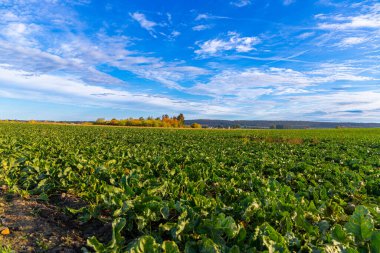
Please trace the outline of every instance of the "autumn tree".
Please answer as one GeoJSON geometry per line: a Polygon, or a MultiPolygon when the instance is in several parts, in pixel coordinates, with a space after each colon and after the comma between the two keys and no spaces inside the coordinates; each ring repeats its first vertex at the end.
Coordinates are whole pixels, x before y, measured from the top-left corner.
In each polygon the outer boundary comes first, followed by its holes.
{"type": "Polygon", "coordinates": [[[118,125],[119,123],[119,121],[117,119],[113,118],[110,122],[111,125],[118,125]]]}
{"type": "Polygon", "coordinates": [[[202,125],[198,123],[193,123],[192,125],[191,123],[191,128],[202,128],[202,125]]]}
{"type": "Polygon", "coordinates": [[[105,124],[106,122],[104,118],[99,118],[96,120],[96,124],[102,125],[100,124],[105,124]]]}
{"type": "Polygon", "coordinates": [[[127,126],[150,127],[169,127],[174,128],[183,127],[184,125],[184,116],[182,113],[177,116],[173,116],[171,117],[167,114],[162,115],[162,118],[158,117],[154,119],[154,118],[150,116],[145,119],[143,118],[145,117],[123,119],[119,120],[114,118],[113,119],[109,121],[104,119],[105,118],[98,118],[94,123],[94,124],[99,125],[110,125],[127,126]]]}

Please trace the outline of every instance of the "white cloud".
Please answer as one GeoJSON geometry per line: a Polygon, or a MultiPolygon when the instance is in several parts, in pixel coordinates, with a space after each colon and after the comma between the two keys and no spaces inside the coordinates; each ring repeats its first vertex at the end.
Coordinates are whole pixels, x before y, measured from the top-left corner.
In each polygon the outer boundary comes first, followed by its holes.
{"type": "Polygon", "coordinates": [[[362,7],[361,13],[357,15],[344,16],[343,14],[332,16],[320,15],[316,17],[320,19],[322,18],[328,21],[321,23],[317,26],[321,29],[333,30],[364,29],[364,28],[369,29],[380,29],[380,4],[374,4],[376,5],[362,7]]]}
{"type": "Polygon", "coordinates": [[[251,4],[251,1],[249,0],[237,0],[239,1],[234,1],[230,2],[230,4],[235,6],[238,7],[243,7],[251,4]]]}
{"type": "Polygon", "coordinates": [[[340,7],[346,3],[337,3],[333,1],[329,0],[320,0],[316,2],[318,3],[317,4],[323,5],[327,6],[340,7]]]}
{"type": "Polygon", "coordinates": [[[367,2],[360,2],[362,3],[350,4],[346,3],[345,7],[339,7],[345,10],[344,13],[332,15],[326,14],[319,14],[315,16],[317,22],[317,28],[324,30],[322,34],[317,37],[313,41],[316,46],[331,47],[339,47],[345,50],[354,46],[358,46],[362,50],[364,49],[368,51],[375,50],[379,47],[380,37],[380,4],[370,4],[367,2]]]}
{"type": "Polygon", "coordinates": [[[63,25],[76,31],[77,28],[80,28],[84,25],[76,18],[76,14],[71,5],[86,4],[87,1],[76,1],[72,0],[58,1],[53,0],[35,1],[15,1],[13,0],[0,7],[0,17],[1,15],[0,23],[13,22],[26,23],[31,20],[35,20],[35,23],[41,25],[46,21],[52,26],[54,25],[63,26],[63,25]]]}
{"type": "MultiPolygon", "coordinates": [[[[230,116],[245,118],[255,117],[262,119],[292,119],[297,118],[327,120],[335,121],[342,120],[376,121],[380,113],[380,93],[375,91],[369,91],[349,92],[343,91],[328,93],[313,93],[302,88],[280,85],[274,88],[256,86],[257,88],[240,86],[236,87],[222,86],[228,84],[223,82],[221,86],[215,86],[214,93],[219,95],[218,90],[227,88],[223,98],[199,102],[194,102],[183,99],[177,100],[162,96],[154,96],[144,93],[136,93],[101,87],[86,84],[72,76],[36,75],[32,73],[10,70],[0,66],[0,84],[1,82],[0,97],[15,98],[51,102],[55,103],[99,107],[111,107],[121,109],[143,108],[158,111],[160,107],[164,110],[182,111],[186,109],[187,115],[195,117],[209,117],[214,118],[230,116]],[[279,96],[280,101],[267,101],[259,98],[267,94],[279,96]],[[315,113],[316,109],[321,112],[321,116],[307,116],[315,113]],[[360,113],[350,113],[354,111],[363,111],[360,113]]],[[[289,72],[291,78],[295,77],[298,81],[303,79],[303,74],[284,69],[272,69],[265,71],[259,71],[255,74],[246,73],[242,80],[247,77],[257,75],[261,80],[270,79],[276,83],[281,83],[289,72]],[[273,73],[273,77],[268,76],[273,73]]],[[[214,80],[219,83],[224,79],[214,80]]],[[[234,80],[229,82],[232,84],[234,80]]]]}
{"type": "Polygon", "coordinates": [[[362,74],[364,70],[341,64],[324,64],[312,71],[299,71],[282,68],[249,68],[241,70],[225,70],[214,76],[207,82],[199,83],[188,91],[194,94],[212,97],[217,103],[234,109],[235,115],[245,118],[252,116],[262,119],[311,119],[338,121],[344,119],[351,121],[376,121],[376,117],[380,117],[380,89],[368,91],[348,91],[349,87],[341,86],[342,90],[332,89],[332,84],[336,85],[335,81],[358,82],[366,84],[376,81],[376,79],[362,74]]]}
{"type": "Polygon", "coordinates": [[[27,27],[25,24],[21,23],[10,23],[3,31],[4,35],[10,37],[17,37],[21,36],[26,33],[27,33],[27,27]]]}
{"type": "Polygon", "coordinates": [[[0,11],[0,15],[2,16],[2,21],[5,22],[11,22],[20,21],[20,17],[19,17],[12,12],[10,11],[2,11],[4,10],[0,11]]]}
{"type": "Polygon", "coordinates": [[[198,14],[196,18],[194,19],[197,21],[204,19],[210,19],[210,15],[206,14],[198,14]]]}
{"type": "Polygon", "coordinates": [[[297,36],[297,38],[302,40],[305,39],[312,37],[315,35],[315,32],[304,32],[297,36]]]}
{"type": "Polygon", "coordinates": [[[314,14],[314,18],[320,20],[325,20],[329,18],[326,14],[320,13],[315,15],[314,14]]]}
{"type": "Polygon", "coordinates": [[[201,13],[203,14],[198,14],[195,19],[195,21],[205,20],[214,19],[229,19],[228,17],[220,16],[213,15],[205,13],[201,13]]]}
{"type": "Polygon", "coordinates": [[[296,0],[284,0],[283,3],[283,4],[287,6],[288,5],[290,5],[296,2],[296,0]]]}
{"type": "MultiPolygon", "coordinates": [[[[47,16],[50,25],[44,25],[43,21],[36,25],[35,20],[45,20],[45,15],[50,15],[42,11],[37,13],[43,16],[34,16],[29,14],[29,9],[23,4],[13,10],[14,15],[10,15],[14,21],[0,22],[0,63],[6,63],[21,71],[26,71],[38,74],[44,74],[52,72],[74,75],[83,82],[96,85],[127,86],[125,82],[106,73],[99,69],[98,66],[105,66],[132,73],[141,78],[156,81],[170,88],[182,89],[176,82],[196,78],[207,73],[205,69],[188,66],[183,62],[166,62],[157,57],[153,57],[151,52],[145,52],[131,51],[126,48],[135,42],[124,35],[110,36],[103,31],[86,36],[80,31],[81,25],[76,26],[77,32],[71,32],[71,25],[65,22],[50,22],[51,17],[47,16]],[[19,13],[23,14],[22,22],[15,18],[19,13]]],[[[75,15],[68,11],[54,14],[54,19],[59,20],[65,18],[70,19],[72,23],[78,24],[75,15]]],[[[181,34],[174,29],[169,35],[164,35],[169,39],[173,39],[181,34]]],[[[148,28],[153,26],[148,23],[148,28]]]]}
{"type": "Polygon", "coordinates": [[[36,43],[35,39],[30,36],[34,33],[42,32],[40,31],[43,29],[39,26],[35,24],[31,23],[32,24],[28,24],[17,22],[10,22],[1,27],[0,25],[0,38],[2,37],[8,40],[14,41],[18,44],[28,45],[31,46],[36,44],[36,43]]]}
{"type": "Polygon", "coordinates": [[[317,110],[324,113],[321,116],[317,117],[318,120],[339,121],[347,121],[354,122],[352,121],[365,122],[378,122],[380,114],[380,91],[353,91],[349,92],[345,91],[341,91],[337,92],[331,92],[327,94],[310,94],[302,96],[289,96],[283,99],[288,100],[287,108],[285,109],[284,113],[289,115],[296,112],[295,118],[301,117],[306,118],[316,119],[312,114],[317,110]]]}
{"type": "Polygon", "coordinates": [[[233,32],[228,33],[229,38],[227,40],[219,39],[214,39],[206,41],[202,43],[197,41],[197,45],[201,48],[194,52],[199,55],[215,55],[221,52],[225,51],[248,52],[254,50],[254,46],[261,43],[261,40],[257,37],[241,37],[240,34],[233,32]]]}
{"type": "Polygon", "coordinates": [[[349,38],[345,38],[338,43],[337,42],[336,46],[343,47],[348,47],[356,45],[361,44],[368,41],[368,38],[360,37],[347,37],[349,38]]]}
{"type": "Polygon", "coordinates": [[[312,71],[306,71],[302,72],[291,69],[279,68],[249,68],[242,70],[225,70],[214,76],[207,83],[199,83],[189,91],[200,94],[219,97],[228,96],[235,96],[241,99],[247,99],[248,102],[252,97],[252,94],[259,96],[264,94],[281,95],[292,93],[308,93],[308,87],[339,81],[361,82],[366,81],[373,81],[377,79],[371,77],[359,74],[363,70],[343,65],[331,64],[324,64],[312,71]]]}
{"type": "Polygon", "coordinates": [[[141,27],[151,32],[154,31],[154,27],[158,24],[152,21],[149,21],[144,14],[137,12],[134,13],[130,14],[131,17],[139,23],[141,27]]]}
{"type": "Polygon", "coordinates": [[[172,15],[170,13],[166,13],[167,18],[169,23],[172,24],[172,15]]]}
{"type": "Polygon", "coordinates": [[[231,95],[251,99],[254,92],[258,96],[265,94],[271,94],[277,87],[298,87],[300,88],[310,86],[312,82],[305,74],[289,69],[270,68],[268,69],[249,68],[244,70],[225,70],[211,78],[209,82],[196,85],[193,89],[194,92],[205,93],[212,96],[222,96],[231,95]]]}
{"type": "Polygon", "coordinates": [[[86,99],[81,101],[82,103],[86,104],[94,105],[99,102],[107,103],[108,102],[136,102],[139,100],[145,103],[166,103],[169,101],[156,100],[156,102],[143,99],[140,96],[136,97],[130,92],[111,89],[93,85],[89,85],[74,76],[60,76],[48,74],[40,74],[38,75],[33,72],[30,72],[2,67],[0,67],[0,82],[2,90],[15,91],[20,91],[21,93],[32,92],[41,96],[54,98],[59,97],[61,101],[72,102],[78,101],[78,99],[86,99]],[[97,96],[93,94],[102,94],[105,96],[97,96]]]}
{"type": "MultiPolygon", "coordinates": [[[[124,83],[120,80],[100,71],[95,67],[101,64],[105,64],[123,71],[131,72],[142,78],[159,82],[171,88],[179,88],[178,81],[196,77],[209,73],[205,69],[197,67],[189,66],[181,62],[166,62],[158,58],[132,51],[127,50],[126,46],[129,42],[129,38],[125,37],[111,37],[103,34],[99,34],[93,41],[87,38],[70,35],[69,39],[63,38],[56,40],[59,44],[54,46],[54,50],[44,51],[36,47],[27,46],[19,43],[16,39],[6,42],[0,41],[0,63],[3,62],[10,64],[18,69],[40,73],[45,73],[53,71],[58,71],[67,73],[78,74],[84,82],[99,83],[113,85],[119,85],[124,83]]],[[[178,33],[174,33],[173,36],[178,36],[178,33]]]]}
{"type": "Polygon", "coordinates": [[[171,29],[171,31],[163,30],[159,30],[158,27],[164,27],[173,26],[172,19],[172,15],[169,13],[164,14],[160,13],[158,13],[158,15],[167,19],[167,23],[166,21],[159,23],[149,20],[147,18],[143,13],[137,12],[133,12],[135,13],[130,13],[130,15],[133,19],[139,23],[141,27],[148,31],[151,36],[158,39],[158,35],[160,35],[164,38],[169,39],[167,40],[172,40],[176,37],[178,37],[181,33],[175,29],[171,29]]]}
{"type": "Polygon", "coordinates": [[[212,26],[210,25],[198,25],[193,27],[192,26],[192,30],[196,31],[200,31],[205,30],[212,28],[212,26]]]}
{"type": "Polygon", "coordinates": [[[355,67],[345,64],[336,64],[326,63],[324,64],[320,64],[319,68],[311,71],[307,71],[306,74],[312,77],[314,83],[330,83],[338,81],[363,82],[361,81],[374,81],[379,79],[364,75],[360,74],[366,71],[366,69],[355,67]]]}
{"type": "MultiPolygon", "coordinates": [[[[307,114],[312,114],[316,108],[323,110],[326,119],[338,120],[347,116],[344,111],[362,110],[361,118],[380,118],[379,102],[378,81],[372,76],[379,76],[379,67],[375,64],[376,58],[375,47],[365,53],[374,58],[372,63],[365,62],[361,67],[356,67],[361,63],[343,64],[322,64],[303,62],[299,69],[259,67],[253,68],[237,68],[233,59],[251,63],[250,60],[301,62],[294,58],[309,50],[304,44],[298,49],[303,52],[287,57],[277,57],[272,55],[284,55],[282,46],[274,43],[270,36],[260,35],[261,40],[269,42],[266,48],[274,51],[257,54],[235,54],[228,59],[229,66],[224,65],[226,61],[217,61],[219,66],[209,64],[210,71],[202,67],[188,66],[185,61],[166,61],[154,54],[160,52],[145,52],[131,50],[134,43],[141,43],[136,39],[120,35],[114,36],[107,35],[107,28],[96,33],[87,34],[86,24],[81,23],[76,13],[60,1],[34,1],[35,4],[13,6],[0,13],[0,62],[9,64],[0,68],[0,96],[56,103],[91,106],[103,106],[115,108],[135,108],[139,110],[169,110],[187,111],[186,115],[196,115],[196,117],[224,117],[228,115],[244,118],[255,116],[262,119],[301,118],[307,114]],[[108,74],[108,70],[115,70],[122,74],[154,81],[159,87],[144,91],[108,74]],[[192,94],[201,96],[184,96],[178,99],[173,96],[156,95],[163,86],[179,90],[183,94],[192,94]],[[332,87],[342,88],[342,84],[351,83],[352,90],[335,92],[332,87]],[[313,70],[309,70],[311,64],[315,64],[313,70]],[[373,91],[358,91],[362,89],[370,89],[373,91]],[[59,12],[51,11],[58,8],[59,12]]],[[[362,5],[360,14],[353,14],[349,10],[341,15],[319,15],[315,17],[319,24],[343,24],[345,31],[327,29],[330,37],[331,44],[341,42],[350,45],[359,45],[361,38],[367,38],[373,45],[379,38],[375,21],[378,11],[374,7],[366,8],[362,5]],[[363,28],[367,28],[362,33],[357,32],[363,28]]],[[[218,37],[196,43],[200,47],[195,49],[199,56],[220,55],[224,52],[250,52],[262,41],[257,37],[245,37],[236,33],[229,33],[224,37],[218,37]]],[[[154,22],[140,12],[129,14],[140,20],[146,29],[151,33],[166,39],[174,38],[179,35],[176,27],[171,27],[171,14],[156,14],[164,19],[163,23],[154,22]]],[[[199,14],[193,30],[209,29],[211,25],[204,24],[208,20],[228,18],[209,14],[199,14]]],[[[314,38],[314,32],[297,32],[298,39],[313,38],[309,43],[313,43],[319,38],[314,38]]],[[[311,48],[310,57],[315,57],[315,51],[311,48]]],[[[293,66],[286,63],[281,63],[281,66],[293,66]]]]}
{"type": "Polygon", "coordinates": [[[183,111],[185,110],[195,114],[214,115],[232,113],[233,109],[207,102],[195,102],[182,99],[175,99],[164,96],[152,95],[140,92],[133,92],[122,90],[115,88],[107,88],[100,86],[87,84],[75,76],[44,74],[37,75],[33,72],[12,69],[8,66],[0,65],[0,97],[49,102],[53,103],[75,105],[99,107],[114,107],[120,109],[130,109],[134,107],[140,108],[153,108],[156,110],[162,108],[166,110],[183,111]]]}
{"type": "MultiPolygon", "coordinates": [[[[344,30],[349,29],[370,28],[380,28],[380,16],[366,15],[360,15],[362,16],[351,17],[347,17],[343,18],[346,22],[324,23],[319,24],[319,28],[324,29],[329,29],[344,30]]],[[[338,18],[337,16],[336,19],[338,18]]]]}
{"type": "Polygon", "coordinates": [[[198,14],[195,19],[196,21],[204,19],[209,19],[210,16],[207,14],[203,14],[205,13],[201,14],[198,14]]]}
{"type": "Polygon", "coordinates": [[[178,31],[172,31],[171,35],[173,38],[179,36],[181,33],[178,31]]]}
{"type": "MultiPolygon", "coordinates": [[[[294,59],[295,58],[298,56],[302,55],[301,54],[295,55],[293,55],[285,57],[279,56],[265,57],[249,56],[243,55],[239,55],[225,56],[226,59],[230,59],[234,60],[239,59],[248,59],[257,61],[278,62],[282,61],[287,62],[297,62],[302,63],[300,62],[306,63],[305,61],[294,59]]],[[[302,51],[301,53],[303,53],[302,51]]]]}

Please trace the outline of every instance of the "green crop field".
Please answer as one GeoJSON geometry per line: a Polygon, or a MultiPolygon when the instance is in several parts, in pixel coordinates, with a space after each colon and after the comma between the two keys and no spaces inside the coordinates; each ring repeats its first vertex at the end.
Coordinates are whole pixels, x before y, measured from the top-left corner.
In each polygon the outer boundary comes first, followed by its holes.
{"type": "Polygon", "coordinates": [[[86,249],[101,252],[317,252],[380,252],[380,129],[284,130],[198,130],[97,127],[0,123],[0,184],[7,188],[7,193],[18,194],[25,197],[36,196],[42,201],[48,202],[56,194],[66,193],[78,197],[86,204],[80,208],[64,208],[73,220],[79,220],[83,224],[96,220],[114,225],[110,241],[101,242],[95,237],[88,238],[86,249]]]}

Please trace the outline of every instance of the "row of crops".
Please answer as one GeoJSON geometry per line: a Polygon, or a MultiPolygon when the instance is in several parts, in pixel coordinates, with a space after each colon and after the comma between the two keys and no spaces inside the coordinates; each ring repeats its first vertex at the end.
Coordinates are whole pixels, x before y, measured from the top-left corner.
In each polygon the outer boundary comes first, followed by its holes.
{"type": "Polygon", "coordinates": [[[192,130],[90,127],[0,123],[0,184],[7,185],[8,189],[23,196],[36,195],[45,200],[58,193],[70,193],[88,203],[80,209],[68,209],[74,218],[86,222],[96,219],[113,224],[112,241],[100,242],[94,237],[88,239],[88,249],[100,252],[308,252],[380,252],[380,129],[290,130],[232,130],[192,130]]]}

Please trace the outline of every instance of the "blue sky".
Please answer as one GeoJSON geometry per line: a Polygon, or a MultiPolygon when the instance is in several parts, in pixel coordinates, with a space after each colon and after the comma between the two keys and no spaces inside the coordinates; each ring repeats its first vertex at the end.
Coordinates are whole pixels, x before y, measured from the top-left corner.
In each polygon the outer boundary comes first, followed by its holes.
{"type": "Polygon", "coordinates": [[[99,117],[120,118],[184,113],[186,118],[303,120],[380,122],[380,5],[379,1],[289,0],[216,0],[212,1],[152,0],[99,1],[88,0],[0,0],[0,118],[24,119],[77,120],[94,120],[99,117]]]}

